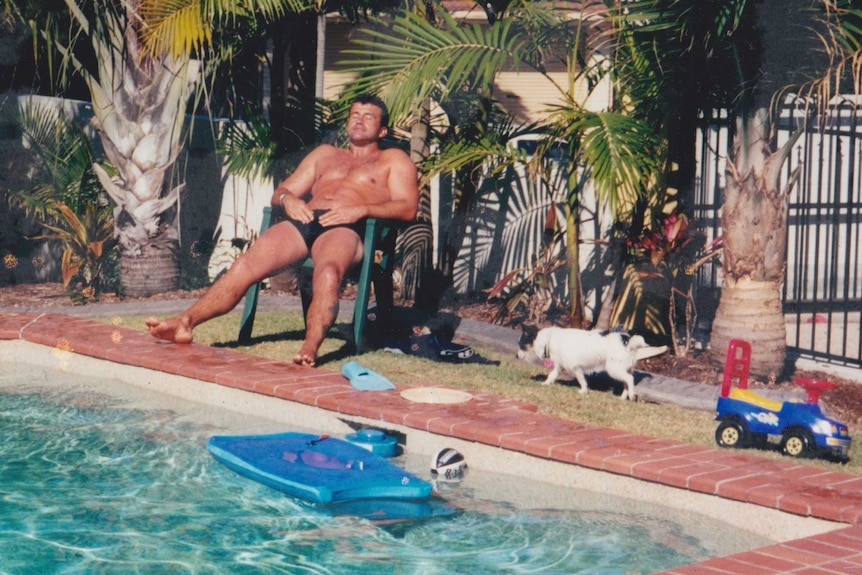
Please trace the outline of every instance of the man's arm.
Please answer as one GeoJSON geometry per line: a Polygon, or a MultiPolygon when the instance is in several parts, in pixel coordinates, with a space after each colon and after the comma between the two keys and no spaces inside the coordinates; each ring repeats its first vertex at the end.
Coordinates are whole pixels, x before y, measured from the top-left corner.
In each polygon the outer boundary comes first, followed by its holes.
{"type": "Polygon", "coordinates": [[[418,174],[415,164],[402,150],[393,149],[386,151],[392,156],[387,186],[390,193],[390,201],[381,204],[369,205],[367,217],[372,217],[384,219],[395,219],[409,222],[416,218],[419,200],[418,179],[418,174]]]}
{"type": "Polygon", "coordinates": [[[282,207],[288,216],[298,221],[307,222],[313,220],[313,213],[307,207],[306,202],[301,199],[311,191],[316,177],[316,165],[317,159],[325,154],[327,146],[323,145],[312,150],[300,163],[296,170],[292,173],[276,187],[271,198],[271,206],[276,207],[282,207]]]}

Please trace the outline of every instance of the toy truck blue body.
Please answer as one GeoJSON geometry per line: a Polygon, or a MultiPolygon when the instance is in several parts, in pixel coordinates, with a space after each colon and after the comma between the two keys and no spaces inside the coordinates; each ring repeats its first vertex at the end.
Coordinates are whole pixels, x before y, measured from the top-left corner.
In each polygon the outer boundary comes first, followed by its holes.
{"type": "Polygon", "coordinates": [[[818,404],[793,401],[776,401],[767,399],[749,390],[736,388],[726,397],[718,397],[716,420],[721,422],[716,432],[716,442],[723,447],[739,447],[764,446],[771,437],[779,437],[781,450],[784,454],[792,456],[826,456],[842,461],[847,461],[851,442],[847,426],[825,415],[818,404]]]}

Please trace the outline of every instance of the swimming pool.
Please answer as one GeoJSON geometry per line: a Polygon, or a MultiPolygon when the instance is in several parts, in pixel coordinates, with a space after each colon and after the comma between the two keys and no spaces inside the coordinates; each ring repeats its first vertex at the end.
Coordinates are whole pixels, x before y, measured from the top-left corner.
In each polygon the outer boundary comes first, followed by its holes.
{"type": "MultiPolygon", "coordinates": [[[[69,372],[59,373],[21,363],[0,378],[0,426],[7,440],[0,447],[0,552],[2,573],[62,572],[67,573],[517,573],[646,573],[764,544],[766,540],[702,517],[684,519],[665,508],[493,474],[472,472],[462,485],[441,493],[465,511],[445,519],[380,526],[350,517],[333,517],[235,475],[210,459],[203,445],[212,433],[284,431],[285,423],[142,392],[123,384],[69,372]]],[[[429,475],[426,457],[406,457],[398,462],[423,477],[429,475]]],[[[316,419],[309,414],[289,418],[307,425],[316,419]]],[[[183,390],[192,397],[203,392],[191,388],[183,390]]]]}

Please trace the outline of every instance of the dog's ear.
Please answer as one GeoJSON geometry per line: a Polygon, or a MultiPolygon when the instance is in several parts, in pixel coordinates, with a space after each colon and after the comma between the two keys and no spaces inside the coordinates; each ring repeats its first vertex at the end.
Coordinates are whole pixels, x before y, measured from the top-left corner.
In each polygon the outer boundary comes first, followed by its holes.
{"type": "Polygon", "coordinates": [[[522,322],[521,326],[522,332],[518,343],[519,349],[526,352],[531,350],[535,341],[539,330],[537,326],[530,325],[522,322]]]}

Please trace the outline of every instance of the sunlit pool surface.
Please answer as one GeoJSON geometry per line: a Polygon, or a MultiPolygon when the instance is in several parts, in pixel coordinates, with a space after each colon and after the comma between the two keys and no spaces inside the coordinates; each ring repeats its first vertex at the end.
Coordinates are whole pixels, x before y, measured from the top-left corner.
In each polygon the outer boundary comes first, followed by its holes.
{"type": "MultiPolygon", "coordinates": [[[[211,574],[441,574],[556,573],[625,574],[650,573],[767,543],[711,519],[683,518],[684,513],[625,500],[608,502],[604,496],[540,484],[525,485],[515,477],[472,471],[462,483],[439,489],[442,498],[461,510],[450,516],[380,525],[355,517],[335,516],[241,477],[212,460],[204,446],[209,437],[225,430],[190,409],[205,413],[214,409],[171,398],[169,409],[92,390],[111,386],[90,378],[17,365],[0,379],[0,573],[211,574]],[[529,501],[503,501],[489,494],[505,489],[508,481],[514,492],[530,492],[529,501]]],[[[427,460],[406,456],[395,461],[422,477],[430,478],[427,460]]]]}

